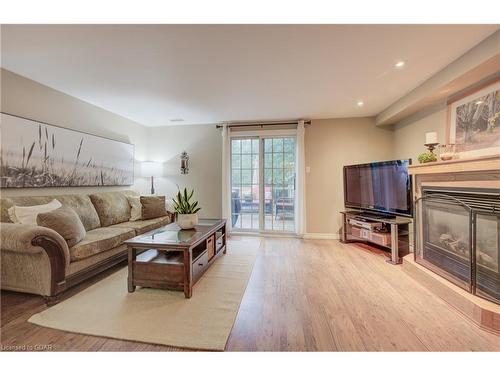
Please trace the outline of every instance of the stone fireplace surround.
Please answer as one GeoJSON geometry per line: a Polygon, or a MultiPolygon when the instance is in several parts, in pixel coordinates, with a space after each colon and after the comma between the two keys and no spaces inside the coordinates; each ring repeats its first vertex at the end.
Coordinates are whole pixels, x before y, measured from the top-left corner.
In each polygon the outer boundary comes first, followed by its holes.
{"type": "Polygon", "coordinates": [[[477,215],[481,210],[470,210],[470,204],[480,209],[497,204],[500,191],[500,155],[470,159],[462,159],[409,166],[409,170],[414,179],[415,218],[414,227],[414,253],[404,258],[403,268],[420,281],[483,327],[500,334],[500,302],[498,298],[498,285],[499,249],[498,238],[491,234],[495,224],[498,230],[498,219],[500,214],[497,207],[493,210],[486,208],[492,215],[477,215]],[[488,198],[483,202],[482,197],[488,198]]]}

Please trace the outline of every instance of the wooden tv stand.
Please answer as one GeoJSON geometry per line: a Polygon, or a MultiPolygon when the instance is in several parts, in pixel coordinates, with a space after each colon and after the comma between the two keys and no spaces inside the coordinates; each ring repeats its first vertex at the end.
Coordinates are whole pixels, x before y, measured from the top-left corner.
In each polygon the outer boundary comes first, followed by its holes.
{"type": "Polygon", "coordinates": [[[341,211],[342,217],[342,227],[341,240],[343,243],[362,242],[374,243],[391,251],[391,258],[388,262],[394,264],[401,264],[400,252],[409,253],[409,225],[412,221],[412,218],[402,217],[384,217],[381,213],[379,217],[372,213],[368,213],[361,211],[341,211]],[[360,220],[364,220],[368,223],[375,223],[382,226],[382,230],[365,229],[359,236],[358,231],[360,226],[349,222],[350,219],[360,220]],[[390,236],[390,243],[384,243],[381,239],[385,236],[390,236]]]}

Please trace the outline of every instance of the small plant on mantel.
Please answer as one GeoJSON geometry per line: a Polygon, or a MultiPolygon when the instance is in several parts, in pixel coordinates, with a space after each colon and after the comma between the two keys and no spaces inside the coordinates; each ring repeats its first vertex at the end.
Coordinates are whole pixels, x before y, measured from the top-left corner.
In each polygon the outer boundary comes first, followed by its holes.
{"type": "Polygon", "coordinates": [[[175,198],[173,197],[174,209],[177,214],[177,224],[183,229],[191,229],[195,227],[198,222],[198,217],[197,213],[202,209],[198,205],[198,201],[190,202],[194,194],[194,188],[189,194],[186,187],[182,191],[180,188],[175,198]]]}
{"type": "Polygon", "coordinates": [[[429,151],[422,153],[418,156],[419,163],[423,163],[433,162],[437,161],[437,158],[435,154],[429,151]]]}

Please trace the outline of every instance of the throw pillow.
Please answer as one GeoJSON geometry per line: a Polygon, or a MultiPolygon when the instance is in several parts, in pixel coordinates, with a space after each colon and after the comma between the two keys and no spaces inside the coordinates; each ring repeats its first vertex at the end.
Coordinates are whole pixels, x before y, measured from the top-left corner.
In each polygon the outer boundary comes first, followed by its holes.
{"type": "Polygon", "coordinates": [[[167,215],[165,204],[165,196],[140,196],[140,200],[142,207],[142,216],[141,214],[143,220],[151,219],[161,217],[167,215]]]}
{"type": "Polygon", "coordinates": [[[9,216],[13,223],[29,224],[33,225],[37,225],[37,218],[38,214],[52,211],[61,207],[63,205],[57,200],[55,199],[50,202],[46,204],[31,206],[14,206],[9,208],[8,212],[9,216]]]}
{"type": "Polygon", "coordinates": [[[91,194],[89,196],[97,212],[102,227],[106,227],[111,225],[129,221],[130,219],[130,206],[127,198],[125,194],[121,192],[105,192],[107,193],[91,194]]]}
{"type": "Polygon", "coordinates": [[[52,229],[61,235],[66,241],[69,247],[71,247],[83,240],[86,234],[85,229],[78,215],[71,207],[64,206],[50,212],[38,213],[37,220],[38,225],[52,229]]]}
{"type": "Polygon", "coordinates": [[[131,207],[131,216],[130,221],[134,221],[141,220],[142,216],[142,205],[140,200],[140,196],[127,196],[128,201],[131,207]]]}

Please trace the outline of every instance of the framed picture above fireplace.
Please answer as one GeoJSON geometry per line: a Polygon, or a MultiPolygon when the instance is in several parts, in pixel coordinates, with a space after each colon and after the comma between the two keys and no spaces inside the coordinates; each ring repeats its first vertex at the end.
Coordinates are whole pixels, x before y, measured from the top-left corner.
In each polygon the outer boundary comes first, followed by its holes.
{"type": "Polygon", "coordinates": [[[447,132],[448,144],[456,144],[456,151],[465,157],[471,157],[500,154],[500,79],[496,81],[480,87],[448,103],[449,117],[447,132]]]}

